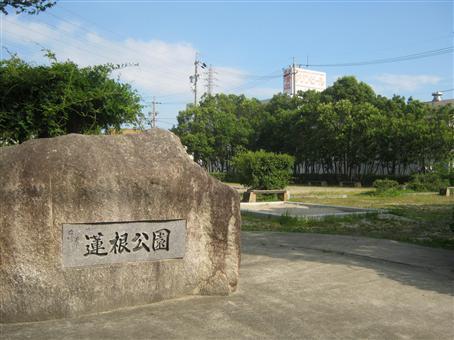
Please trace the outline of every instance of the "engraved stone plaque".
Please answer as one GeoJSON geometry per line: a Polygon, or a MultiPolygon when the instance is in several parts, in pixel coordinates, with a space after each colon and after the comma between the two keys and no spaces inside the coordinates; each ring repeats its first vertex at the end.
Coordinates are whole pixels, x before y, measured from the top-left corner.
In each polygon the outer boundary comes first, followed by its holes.
{"type": "Polygon", "coordinates": [[[79,224],[63,224],[63,236],[62,249],[63,267],[75,267],[130,262],[183,258],[185,253],[186,229],[186,220],[172,220],[170,221],[149,221],[79,224]]]}

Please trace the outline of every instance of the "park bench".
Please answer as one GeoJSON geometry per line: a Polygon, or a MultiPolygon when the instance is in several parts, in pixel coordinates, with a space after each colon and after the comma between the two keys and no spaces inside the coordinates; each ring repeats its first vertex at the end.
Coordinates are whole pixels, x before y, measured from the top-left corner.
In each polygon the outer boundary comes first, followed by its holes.
{"type": "Polygon", "coordinates": [[[326,187],[328,185],[327,182],[328,181],[309,181],[308,184],[310,186],[319,186],[326,187]]]}
{"type": "Polygon", "coordinates": [[[343,181],[339,182],[339,184],[341,187],[362,187],[361,182],[349,181],[343,181]]]}
{"type": "Polygon", "coordinates": [[[441,188],[439,193],[441,194],[439,195],[447,196],[454,195],[454,187],[447,187],[445,188],[441,188]]]}
{"type": "Polygon", "coordinates": [[[256,202],[257,198],[257,194],[277,194],[279,200],[285,201],[289,201],[290,195],[289,191],[285,190],[249,190],[244,193],[243,200],[245,202],[256,202]]]}

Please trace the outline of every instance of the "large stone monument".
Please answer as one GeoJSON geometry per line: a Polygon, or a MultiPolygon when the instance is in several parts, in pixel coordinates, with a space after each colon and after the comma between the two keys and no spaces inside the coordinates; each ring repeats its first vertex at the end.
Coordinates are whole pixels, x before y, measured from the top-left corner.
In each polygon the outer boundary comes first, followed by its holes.
{"type": "Polygon", "coordinates": [[[20,145],[0,148],[0,322],[22,322],[67,317],[143,304],[191,294],[229,294],[237,287],[240,255],[240,224],[239,197],[235,191],[211,177],[187,155],[178,138],[169,132],[157,129],[142,134],[119,136],[90,136],[74,134],[50,139],[31,140],[20,145]]]}

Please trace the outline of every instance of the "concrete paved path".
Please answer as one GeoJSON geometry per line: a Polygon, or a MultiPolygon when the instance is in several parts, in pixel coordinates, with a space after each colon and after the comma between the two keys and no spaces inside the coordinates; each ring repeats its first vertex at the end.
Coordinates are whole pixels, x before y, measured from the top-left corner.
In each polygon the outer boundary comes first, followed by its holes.
{"type": "Polygon", "coordinates": [[[317,218],[323,218],[329,216],[344,216],[370,213],[374,212],[377,213],[381,211],[378,209],[369,209],[338,206],[314,204],[310,204],[299,202],[259,202],[255,203],[241,203],[241,211],[259,215],[268,215],[278,216],[287,215],[296,217],[317,218]]]}
{"type": "Polygon", "coordinates": [[[243,233],[243,249],[240,286],[236,293],[227,297],[190,297],[139,307],[73,319],[21,324],[0,325],[0,339],[217,339],[426,339],[454,339],[454,252],[422,247],[390,241],[353,237],[306,234],[270,233],[243,233]]]}

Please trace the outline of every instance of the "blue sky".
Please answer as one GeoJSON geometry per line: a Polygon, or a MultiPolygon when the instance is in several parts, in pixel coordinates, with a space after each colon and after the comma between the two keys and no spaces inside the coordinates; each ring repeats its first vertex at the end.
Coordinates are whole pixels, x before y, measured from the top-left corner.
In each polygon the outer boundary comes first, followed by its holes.
{"type": "MultiPolygon", "coordinates": [[[[324,64],[364,61],[401,56],[454,46],[453,5],[451,1],[243,1],[69,1],[59,0],[56,6],[36,16],[11,14],[2,18],[2,45],[25,59],[38,63],[45,62],[40,49],[44,47],[55,51],[59,60],[71,59],[84,66],[99,63],[139,63],[139,67],[129,67],[118,72],[115,76],[132,84],[143,96],[146,104],[154,96],[164,104],[158,105],[158,127],[171,128],[179,109],[193,99],[188,77],[193,70],[193,62],[196,51],[200,53],[200,58],[216,70],[216,91],[240,94],[265,99],[282,90],[281,69],[291,63],[293,55],[298,63],[324,64]]],[[[388,96],[396,94],[428,101],[433,91],[454,88],[453,69],[453,57],[452,53],[421,59],[391,63],[345,67],[310,67],[315,70],[327,72],[328,86],[337,78],[344,75],[353,75],[371,85],[377,93],[388,96]]],[[[454,91],[445,92],[444,98],[453,98],[454,91]]],[[[201,79],[199,92],[203,92],[205,80],[201,79]]],[[[9,55],[2,49],[3,59],[9,55]]]]}

